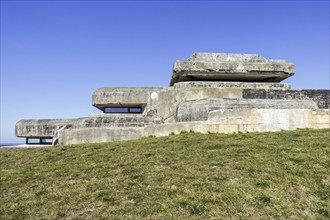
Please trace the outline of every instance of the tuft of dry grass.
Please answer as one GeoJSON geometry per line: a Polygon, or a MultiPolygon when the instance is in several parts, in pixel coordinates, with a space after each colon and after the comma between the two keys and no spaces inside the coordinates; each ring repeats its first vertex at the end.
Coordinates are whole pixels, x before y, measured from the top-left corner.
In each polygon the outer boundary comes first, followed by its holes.
{"type": "Polygon", "coordinates": [[[24,149],[0,150],[1,178],[0,219],[330,219],[330,174],[330,129],[312,130],[304,130],[262,133],[214,134],[202,134],[190,132],[158,138],[154,137],[143,138],[138,140],[97,144],[91,144],[24,149]]]}

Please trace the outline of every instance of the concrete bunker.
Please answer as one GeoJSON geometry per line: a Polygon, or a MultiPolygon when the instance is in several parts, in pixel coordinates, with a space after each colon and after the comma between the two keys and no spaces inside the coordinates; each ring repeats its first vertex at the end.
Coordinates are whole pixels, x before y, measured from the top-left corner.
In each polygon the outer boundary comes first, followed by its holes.
{"type": "Polygon", "coordinates": [[[33,143],[71,144],[105,142],[120,140],[129,140],[151,135],[160,136],[192,130],[198,132],[221,132],[225,133],[240,132],[292,130],[299,128],[330,128],[329,108],[330,104],[330,90],[293,90],[289,84],[281,83],[281,81],[294,75],[294,64],[281,60],[270,60],[254,54],[198,53],[185,60],[175,62],[169,87],[108,87],[96,89],[92,96],[92,105],[103,112],[82,118],[67,119],[22,120],[16,123],[16,137],[26,137],[28,144],[33,143]]]}

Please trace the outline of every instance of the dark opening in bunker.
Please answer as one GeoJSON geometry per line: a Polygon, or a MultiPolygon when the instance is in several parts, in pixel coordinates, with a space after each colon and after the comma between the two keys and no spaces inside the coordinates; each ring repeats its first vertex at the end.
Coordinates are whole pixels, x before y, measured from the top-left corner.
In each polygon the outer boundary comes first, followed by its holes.
{"type": "Polygon", "coordinates": [[[26,144],[36,144],[47,145],[51,145],[53,140],[52,137],[48,137],[42,138],[30,137],[32,138],[26,138],[26,144]]]}
{"type": "Polygon", "coordinates": [[[142,107],[108,107],[104,108],[104,113],[119,113],[136,114],[141,114],[142,112],[142,107]]]}

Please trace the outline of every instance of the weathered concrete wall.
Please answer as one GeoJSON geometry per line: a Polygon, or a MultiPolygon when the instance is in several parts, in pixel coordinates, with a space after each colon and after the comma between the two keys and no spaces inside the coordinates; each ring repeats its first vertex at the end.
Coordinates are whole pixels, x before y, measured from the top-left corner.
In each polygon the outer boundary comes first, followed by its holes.
{"type": "Polygon", "coordinates": [[[47,137],[53,137],[56,131],[62,127],[67,124],[71,126],[73,119],[39,119],[37,120],[20,120],[20,121],[16,123],[15,130],[15,135],[18,137],[36,137],[40,138],[47,137]]]}
{"type": "Polygon", "coordinates": [[[144,127],[151,124],[158,124],[162,123],[161,119],[156,117],[152,117],[143,115],[121,114],[101,114],[88,117],[73,119],[58,119],[36,120],[22,120],[16,123],[16,137],[53,137],[59,129],[65,126],[65,129],[83,128],[100,127],[106,128],[111,127],[119,128],[126,127],[144,127]]]}
{"type": "Polygon", "coordinates": [[[98,89],[93,93],[92,98],[92,105],[102,110],[106,107],[145,107],[152,92],[157,91],[165,89],[161,87],[128,87],[130,88],[124,87],[117,87],[113,88],[102,88],[98,89]]]}
{"type": "MultiPolygon", "coordinates": [[[[256,131],[262,132],[271,131],[288,130],[292,130],[300,128],[330,128],[329,121],[330,119],[329,114],[329,110],[319,109],[312,110],[308,109],[259,109],[253,108],[251,109],[233,109],[217,110],[209,112],[208,122],[218,122],[224,125],[232,126],[239,131],[245,132],[247,131],[251,132],[256,131]]],[[[232,127],[228,132],[233,132],[232,127]]]]}
{"type": "Polygon", "coordinates": [[[301,128],[330,128],[330,113],[328,109],[318,109],[314,110],[304,109],[223,109],[209,112],[208,121],[168,123],[157,125],[149,125],[145,127],[128,128],[126,127],[118,129],[114,128],[80,128],[64,130],[63,129],[59,144],[65,144],[93,143],[126,140],[130,140],[152,135],[157,136],[165,136],[174,133],[178,133],[191,130],[202,133],[213,132],[229,133],[238,132],[262,132],[286,130],[291,130],[301,128]]]}
{"type": "Polygon", "coordinates": [[[178,89],[197,88],[234,88],[255,89],[263,89],[268,90],[272,89],[281,90],[286,90],[291,89],[291,85],[290,84],[282,83],[263,83],[259,82],[255,83],[237,82],[222,82],[202,81],[194,81],[192,82],[181,82],[175,83],[173,87],[178,89]]]}
{"type": "Polygon", "coordinates": [[[180,61],[176,61],[173,70],[173,74],[170,85],[175,85],[173,84],[177,82],[192,81],[200,80],[198,81],[208,81],[206,80],[215,81],[230,81],[253,82],[279,82],[293,75],[294,67],[293,63],[280,63],[276,62],[262,63],[244,63],[244,64],[237,62],[227,63],[229,62],[200,62],[180,61]]]}
{"type": "Polygon", "coordinates": [[[211,53],[196,53],[187,60],[180,60],[176,61],[173,68],[173,72],[170,84],[172,87],[176,82],[195,81],[228,81],[251,82],[279,82],[293,75],[294,73],[294,64],[280,60],[268,60],[256,54],[233,54],[211,53]]]}
{"type": "Polygon", "coordinates": [[[162,87],[140,88],[102,88],[95,91],[93,95],[93,105],[101,109],[105,107],[136,106],[143,104],[144,109],[143,114],[161,117],[163,121],[168,123],[176,121],[176,113],[178,106],[178,104],[184,101],[214,98],[243,98],[243,89],[248,88],[254,88],[263,89],[266,91],[275,89],[278,90],[286,90],[290,88],[290,84],[270,83],[253,83],[231,82],[201,82],[183,82],[177,83],[172,87],[162,87]]]}
{"type": "Polygon", "coordinates": [[[223,109],[269,109],[273,110],[280,109],[317,109],[316,103],[310,100],[277,100],[255,99],[206,99],[202,100],[185,101],[180,103],[178,107],[177,116],[177,121],[181,122],[184,121],[206,121],[208,118],[209,112],[216,110],[223,109]]]}
{"type": "Polygon", "coordinates": [[[208,62],[212,61],[227,62],[251,62],[258,63],[267,62],[268,60],[261,56],[257,54],[246,54],[226,53],[209,53],[197,52],[187,59],[189,61],[204,61],[208,62]]]}
{"type": "Polygon", "coordinates": [[[275,99],[292,100],[312,100],[316,102],[319,108],[329,108],[330,106],[330,90],[277,90],[255,89],[244,89],[243,92],[243,98],[250,99],[267,99],[271,100],[275,99]]]}
{"type": "Polygon", "coordinates": [[[92,127],[90,128],[85,128],[67,129],[60,132],[59,144],[62,145],[72,144],[91,143],[96,143],[116,141],[136,139],[140,138],[144,136],[144,127],[123,128],[117,129],[119,128],[113,128],[106,127],[108,128],[100,127],[92,127]]]}
{"type": "Polygon", "coordinates": [[[151,99],[148,108],[158,116],[161,117],[164,122],[167,123],[176,122],[177,111],[178,105],[182,102],[191,100],[195,100],[211,98],[242,98],[242,89],[238,88],[188,88],[186,89],[176,89],[162,90],[154,94],[155,98],[151,99]]]}
{"type": "Polygon", "coordinates": [[[162,122],[159,117],[155,117],[147,116],[139,114],[101,114],[90,117],[75,119],[73,127],[75,128],[96,127],[142,127],[146,126],[150,124],[158,124],[162,123],[162,122]]]}

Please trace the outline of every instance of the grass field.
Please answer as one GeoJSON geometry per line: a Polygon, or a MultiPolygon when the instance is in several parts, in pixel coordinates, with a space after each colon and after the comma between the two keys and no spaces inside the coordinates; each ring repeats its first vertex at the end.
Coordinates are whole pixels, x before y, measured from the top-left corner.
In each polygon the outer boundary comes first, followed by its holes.
{"type": "Polygon", "coordinates": [[[303,130],[266,133],[213,134],[185,133],[158,138],[150,137],[132,141],[39,148],[4,150],[0,150],[1,181],[0,219],[330,219],[330,128],[320,130],[303,130]]]}

